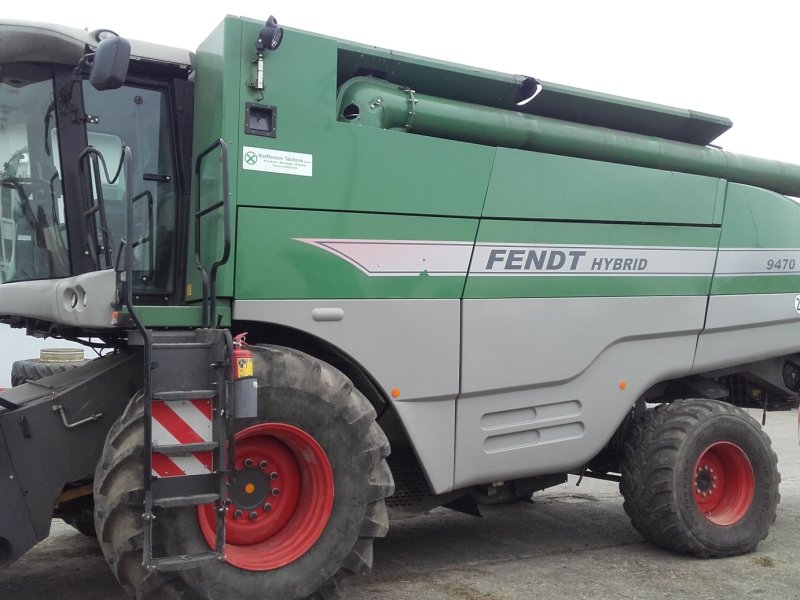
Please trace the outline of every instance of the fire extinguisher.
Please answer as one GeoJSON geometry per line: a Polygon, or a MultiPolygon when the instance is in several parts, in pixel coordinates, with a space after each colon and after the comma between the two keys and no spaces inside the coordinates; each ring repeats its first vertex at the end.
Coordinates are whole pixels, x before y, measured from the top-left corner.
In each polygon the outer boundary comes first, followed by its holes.
{"type": "Polygon", "coordinates": [[[236,335],[233,339],[233,378],[234,414],[236,418],[253,418],[257,416],[257,380],[254,375],[253,354],[245,339],[247,332],[236,335]]]}

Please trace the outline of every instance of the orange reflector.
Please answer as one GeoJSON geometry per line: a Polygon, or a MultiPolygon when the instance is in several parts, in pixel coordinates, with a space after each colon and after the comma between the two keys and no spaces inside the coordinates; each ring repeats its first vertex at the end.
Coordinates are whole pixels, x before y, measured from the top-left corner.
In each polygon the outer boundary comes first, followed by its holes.
{"type": "Polygon", "coordinates": [[[399,388],[394,388],[393,390],[392,388],[391,394],[393,398],[399,398],[400,394],[400,392],[399,388]]]}
{"type": "Polygon", "coordinates": [[[627,382],[623,380],[621,381],[620,381],[618,385],[620,390],[625,390],[627,387],[627,382]]]}
{"type": "Polygon", "coordinates": [[[247,494],[251,494],[254,493],[255,489],[255,485],[253,483],[249,483],[245,485],[244,489],[247,494]]]}

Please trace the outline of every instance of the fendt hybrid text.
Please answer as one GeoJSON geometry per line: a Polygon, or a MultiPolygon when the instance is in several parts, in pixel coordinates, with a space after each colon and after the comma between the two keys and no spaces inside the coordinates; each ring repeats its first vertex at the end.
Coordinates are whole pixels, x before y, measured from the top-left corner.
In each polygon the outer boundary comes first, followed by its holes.
{"type": "Polygon", "coordinates": [[[732,125],[724,118],[416,57],[238,17],[227,17],[195,52],[124,39],[108,29],[90,32],[51,25],[0,20],[0,320],[33,336],[79,341],[97,350],[98,358],[78,363],[23,361],[14,366],[14,387],[0,393],[0,565],[7,567],[47,535],[54,516],[97,538],[116,577],[132,597],[168,599],[337,599],[348,575],[371,570],[374,540],[386,535],[391,521],[443,506],[476,514],[482,505],[522,500],[575,474],[618,481],[632,525],[648,540],[668,550],[707,558],[752,552],[775,520],[780,478],[769,438],[742,407],[792,407],[800,384],[800,215],[800,166],[733,154],[711,144],[732,125]]]}

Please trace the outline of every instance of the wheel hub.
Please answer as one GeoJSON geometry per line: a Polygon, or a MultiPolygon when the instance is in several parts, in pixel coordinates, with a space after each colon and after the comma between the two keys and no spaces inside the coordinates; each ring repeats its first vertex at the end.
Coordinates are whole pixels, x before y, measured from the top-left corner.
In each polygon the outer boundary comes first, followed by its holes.
{"type": "Polygon", "coordinates": [[[696,492],[705,497],[714,493],[714,491],[717,486],[716,482],[718,478],[715,474],[715,468],[704,465],[696,471],[695,486],[696,492]]]}
{"type": "Polygon", "coordinates": [[[730,526],[743,519],[751,507],[755,491],[755,479],[751,463],[742,449],[734,443],[721,441],[710,445],[701,453],[694,468],[693,493],[696,505],[702,514],[712,523],[719,526],[730,526]]]}
{"type": "Polygon", "coordinates": [[[267,475],[257,468],[250,467],[238,472],[237,472],[230,482],[229,493],[229,498],[232,504],[236,509],[247,510],[251,510],[264,505],[272,492],[267,475]]]}

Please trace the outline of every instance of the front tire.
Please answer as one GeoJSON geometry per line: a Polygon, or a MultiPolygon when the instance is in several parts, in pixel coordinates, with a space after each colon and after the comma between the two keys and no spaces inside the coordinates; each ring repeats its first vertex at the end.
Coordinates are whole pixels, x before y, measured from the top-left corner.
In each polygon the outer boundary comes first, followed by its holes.
{"type": "Polygon", "coordinates": [[[715,400],[679,400],[647,412],[643,422],[635,423],[625,445],[620,488],[625,500],[624,507],[634,526],[646,539],[665,549],[701,557],[723,557],[751,552],[766,536],[776,516],[780,477],[777,468],[777,459],[769,438],[756,421],[741,409],[715,400]]]}
{"type": "MultiPolygon", "coordinates": [[[[373,539],[387,535],[388,520],[384,499],[393,492],[393,481],[385,459],[389,452],[388,441],[375,421],[375,410],[345,376],[331,366],[302,353],[284,347],[257,346],[253,349],[255,374],[258,379],[258,418],[244,422],[237,436],[236,468],[249,478],[247,490],[259,490],[258,470],[264,461],[266,472],[277,474],[269,489],[280,488],[280,495],[270,497],[272,506],[268,512],[262,503],[238,507],[233,483],[227,524],[226,563],[216,562],[178,573],[147,573],[141,566],[141,470],[143,429],[141,401],[137,396],[119,422],[112,427],[96,478],[97,522],[103,550],[117,577],[133,596],[150,590],[154,597],[165,600],[186,600],[227,598],[273,600],[340,598],[340,584],[347,575],[371,570],[373,539]]],[[[207,552],[210,544],[204,532],[212,522],[205,507],[187,507],[158,512],[154,528],[164,534],[156,542],[169,555],[207,552]]]]}

